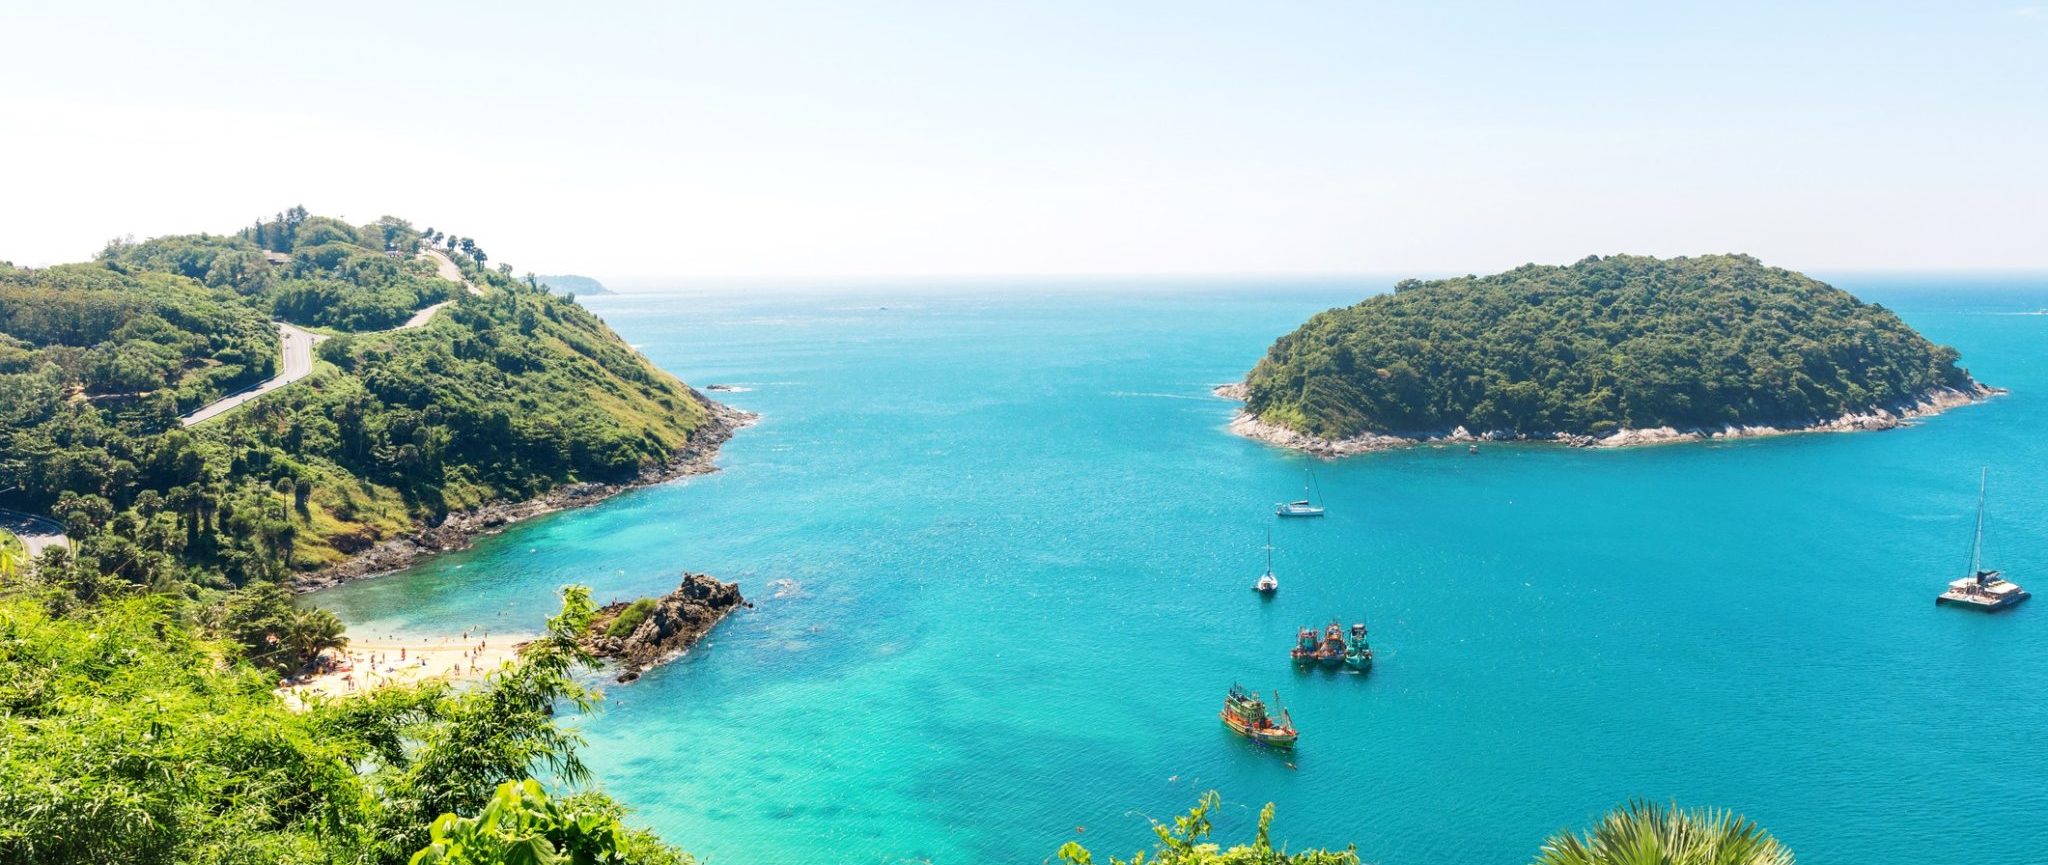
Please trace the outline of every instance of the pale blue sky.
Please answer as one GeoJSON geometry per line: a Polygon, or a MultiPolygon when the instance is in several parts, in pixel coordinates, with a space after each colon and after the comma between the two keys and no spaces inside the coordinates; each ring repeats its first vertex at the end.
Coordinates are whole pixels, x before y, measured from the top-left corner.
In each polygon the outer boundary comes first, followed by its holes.
{"type": "Polygon", "coordinates": [[[1794,269],[2048,267],[2048,7],[2013,2],[1879,3],[1043,2],[306,4],[0,1],[0,258],[33,265],[86,257],[110,236],[229,229],[293,203],[363,221],[387,212],[473,236],[518,268],[611,276],[1106,273],[1486,272],[1528,261],[1565,262],[1590,254],[1746,251],[1794,269]]]}

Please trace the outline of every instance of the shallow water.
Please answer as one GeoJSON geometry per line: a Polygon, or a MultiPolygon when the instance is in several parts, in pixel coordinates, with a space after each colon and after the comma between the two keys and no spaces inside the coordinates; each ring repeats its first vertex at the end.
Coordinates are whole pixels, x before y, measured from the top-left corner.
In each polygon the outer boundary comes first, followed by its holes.
{"type": "Polygon", "coordinates": [[[1598,452],[1539,446],[1421,449],[1316,465],[1328,519],[1275,522],[1270,503],[1299,493],[1305,458],[1227,435],[1232,405],[1207,396],[1307,315],[1384,287],[1380,281],[891,285],[599,297],[585,301],[655,360],[690,381],[750,387],[719,397],[764,416],[725,448],[721,472],[537,520],[408,572],[315,595],[366,633],[534,629],[565,582],[589,583],[602,601],[672,589],[684,567],[738,580],[755,603],[689,657],[610,694],[586,728],[597,776],[667,838],[722,865],[835,862],[1040,863],[1069,837],[1125,854],[1149,839],[1145,817],[1167,817],[1213,787],[1226,797],[1218,833],[1243,838],[1261,802],[1278,802],[1277,835],[1295,846],[1356,844],[1368,862],[1525,862],[1550,833],[1633,796],[1730,807],[1762,821],[1809,862],[2033,862],[2048,845],[2048,600],[1995,616],[1933,607],[1933,594],[1965,569],[1978,466],[1992,466],[1988,562],[2048,592],[2047,317],[2007,314],[2048,308],[2048,280],[1848,276],[1835,283],[1891,306],[2010,395],[1899,431],[1598,452]],[[1227,735],[1214,714],[1230,682],[1280,690],[1304,737],[1291,758],[1227,735]],[[1296,627],[1366,617],[1380,661],[1370,677],[1292,670],[1286,656],[1296,627]],[[1250,592],[1270,527],[1283,591],[1269,602],[1250,592]]]}

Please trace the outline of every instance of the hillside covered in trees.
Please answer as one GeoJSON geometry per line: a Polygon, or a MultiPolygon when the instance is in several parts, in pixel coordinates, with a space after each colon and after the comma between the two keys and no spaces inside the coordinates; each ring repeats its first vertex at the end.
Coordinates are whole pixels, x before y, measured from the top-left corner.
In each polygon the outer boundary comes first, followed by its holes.
{"type": "Polygon", "coordinates": [[[77,555],[49,563],[46,572],[69,576],[88,597],[98,585],[235,587],[323,568],[397,533],[486,502],[524,499],[575,482],[628,480],[666,465],[714,423],[707,400],[636,353],[590,312],[504,266],[490,270],[475,243],[387,218],[360,227],[295,209],[231,235],[186,235],[112,244],[93,262],[38,269],[0,268],[0,507],[53,515],[66,524],[77,555]],[[181,426],[180,414],[271,375],[278,364],[278,335],[270,320],[289,321],[325,335],[312,376],[196,427],[181,426]],[[415,255],[430,244],[445,248],[479,293],[436,275],[435,263],[415,255]],[[455,300],[420,327],[392,330],[426,305],[455,300]]]}
{"type": "Polygon", "coordinates": [[[190,235],[111,243],[95,261],[38,269],[0,265],[0,507],[58,517],[72,541],[25,565],[21,545],[0,537],[0,815],[0,860],[11,862],[439,862],[564,861],[677,865],[689,857],[618,821],[624,809],[591,788],[558,713],[596,699],[573,676],[591,658],[576,642],[593,612],[586,593],[572,586],[547,634],[475,688],[400,684],[360,697],[291,709],[271,688],[347,638],[333,614],[293,604],[286,583],[387,539],[487,502],[525,500],[566,485],[658,477],[727,432],[720,408],[648,362],[588,311],[488,258],[473,241],[388,218],[361,227],[292,209],[231,235],[190,235]],[[189,427],[188,412],[280,373],[278,321],[321,335],[311,375],[189,427]],[[429,247],[454,263],[461,281],[445,278],[429,247]],[[538,773],[569,794],[552,796],[531,780],[538,773]]]}
{"type": "Polygon", "coordinates": [[[1457,429],[1521,437],[1602,436],[1629,429],[1717,430],[1733,425],[1806,426],[1851,414],[1898,409],[1950,391],[1973,396],[1982,390],[1957,363],[1957,351],[1930,343],[1889,310],[1797,273],[1738,254],[1663,260],[1636,256],[1591,257],[1567,267],[1529,265],[1493,276],[1401,282],[1394,292],[1320,314],[1274,343],[1243,385],[1248,415],[1267,425],[1331,441],[1372,434],[1431,438],[1457,429]]]}

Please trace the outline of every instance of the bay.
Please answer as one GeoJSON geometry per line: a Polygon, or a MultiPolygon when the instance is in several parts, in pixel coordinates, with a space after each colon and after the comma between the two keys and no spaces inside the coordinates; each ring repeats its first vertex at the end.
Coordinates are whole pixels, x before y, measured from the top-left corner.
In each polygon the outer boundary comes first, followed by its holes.
{"type": "Polygon", "coordinates": [[[1246,838],[1261,803],[1277,802],[1276,835],[1295,847],[1352,843],[1373,863],[1525,862],[1549,834],[1632,797],[1732,808],[1757,819],[1810,862],[2030,862],[2047,846],[2048,772],[2048,605],[1993,616],[1933,607],[1933,595],[1966,567],[1979,466],[1992,471],[1986,560],[2037,592],[2048,591],[2048,364],[2048,289],[2042,277],[1836,274],[1829,281],[1891,307],[2009,395],[1895,431],[1604,451],[1505,445],[1417,449],[1315,464],[1329,518],[1275,522],[1271,503],[1298,495],[1306,458],[1228,435],[1233,405],[1209,396],[1311,313],[1385,289],[1385,279],[1089,280],[675,286],[583,300],[658,363],[692,383],[746,387],[714,396],[763,415],[725,447],[719,473],[628,493],[597,507],[537,519],[415,569],[313,595],[362,634],[534,630],[567,582],[591,585],[599,601],[667,591],[684,568],[738,580],[757,607],[733,617],[689,657],[608,691],[601,713],[582,722],[596,776],[668,839],[721,865],[1043,862],[1067,838],[1125,855],[1207,788],[1224,794],[1218,835],[1246,838]],[[1224,731],[1215,714],[1232,681],[1281,693],[1303,732],[1292,757],[1252,747],[1224,731]],[[1380,661],[1370,676],[1295,672],[1286,658],[1296,627],[1366,619],[1380,661]],[[1269,602],[1250,592],[1270,527],[1283,590],[1269,602]]]}

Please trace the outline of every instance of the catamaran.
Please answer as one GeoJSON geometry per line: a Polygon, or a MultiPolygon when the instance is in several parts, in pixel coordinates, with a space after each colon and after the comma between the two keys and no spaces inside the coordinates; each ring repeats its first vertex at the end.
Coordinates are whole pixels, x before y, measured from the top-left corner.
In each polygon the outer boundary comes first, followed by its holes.
{"type": "Polygon", "coordinates": [[[1314,503],[1310,493],[1314,483],[1312,468],[1305,468],[1304,493],[1303,499],[1296,501],[1276,504],[1276,514],[1281,517],[1321,517],[1325,515],[1325,507],[1314,503]]]}
{"type": "Polygon", "coordinates": [[[1957,604],[1976,609],[1991,611],[2017,606],[2031,596],[2018,585],[2003,578],[2000,571],[1983,569],[1981,556],[1985,510],[1985,491],[1988,479],[1988,468],[1980,474],[1980,494],[1975,533],[1968,576],[1949,582],[1947,590],[1937,597],[1936,605],[1957,604]]]}
{"type": "Polygon", "coordinates": [[[1276,593],[1280,585],[1273,571],[1272,560],[1273,545],[1271,543],[1271,532],[1269,528],[1267,542],[1264,548],[1266,552],[1266,571],[1255,581],[1254,590],[1262,594],[1270,596],[1276,593]]]}

